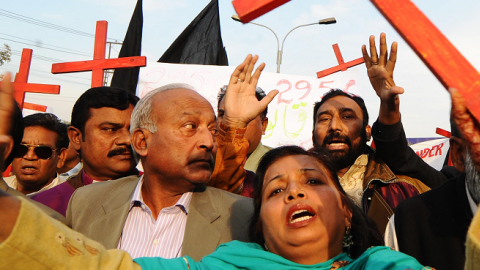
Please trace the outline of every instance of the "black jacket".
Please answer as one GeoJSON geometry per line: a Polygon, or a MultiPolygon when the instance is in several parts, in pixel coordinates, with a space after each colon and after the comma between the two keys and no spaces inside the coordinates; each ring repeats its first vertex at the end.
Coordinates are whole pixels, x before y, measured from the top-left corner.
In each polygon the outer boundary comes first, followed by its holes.
{"type": "Polygon", "coordinates": [[[437,269],[463,269],[465,261],[465,243],[467,231],[473,217],[467,197],[464,174],[453,178],[440,187],[402,202],[396,209],[394,220],[399,250],[414,257],[423,265],[428,265],[437,269]]]}

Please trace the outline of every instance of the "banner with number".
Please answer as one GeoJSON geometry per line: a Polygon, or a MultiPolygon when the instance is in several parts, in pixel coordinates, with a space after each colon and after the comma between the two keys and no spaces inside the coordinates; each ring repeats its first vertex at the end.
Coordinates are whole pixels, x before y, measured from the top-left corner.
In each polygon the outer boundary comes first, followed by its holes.
{"type": "MultiPolygon", "coordinates": [[[[272,90],[276,89],[280,92],[270,104],[268,108],[268,117],[269,121],[267,129],[262,139],[263,144],[273,147],[284,145],[298,145],[307,149],[312,146],[313,115],[313,107],[315,102],[320,101],[322,95],[332,88],[338,88],[350,93],[361,95],[360,89],[366,89],[358,84],[358,68],[351,68],[344,72],[339,72],[320,79],[313,77],[263,72],[257,85],[267,93],[272,90]]],[[[217,96],[221,87],[228,84],[229,78],[235,67],[227,66],[192,65],[180,64],[169,64],[153,62],[149,62],[146,68],[141,68],[139,85],[137,89],[137,96],[142,97],[151,90],[170,83],[187,83],[191,85],[211,103],[213,107],[217,112],[217,96]]]]}

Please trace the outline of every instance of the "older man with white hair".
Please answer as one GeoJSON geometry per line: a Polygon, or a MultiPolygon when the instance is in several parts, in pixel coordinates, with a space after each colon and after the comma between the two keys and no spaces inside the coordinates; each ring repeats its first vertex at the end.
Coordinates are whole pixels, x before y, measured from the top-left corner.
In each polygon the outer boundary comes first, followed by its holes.
{"type": "MultiPolygon", "coordinates": [[[[132,176],[114,181],[97,184],[78,189],[71,198],[67,213],[67,219],[72,228],[101,243],[106,247],[126,250],[133,258],[151,256],[170,258],[187,255],[197,260],[214,251],[219,244],[233,240],[248,241],[248,223],[253,210],[252,200],[216,188],[206,187],[205,183],[210,180],[215,167],[215,157],[218,148],[217,141],[221,141],[219,154],[224,155],[229,144],[241,144],[246,140],[242,137],[249,122],[262,112],[275,95],[276,90],[260,102],[255,98],[255,87],[264,65],[260,65],[252,77],[252,71],[258,57],[249,55],[243,63],[239,65],[232,75],[229,86],[231,90],[226,97],[226,101],[231,103],[218,130],[215,115],[211,104],[190,86],[183,84],[171,84],[154,90],[141,99],[133,111],[131,121],[131,136],[132,146],[142,161],[144,172],[142,177],[132,176]]],[[[248,148],[248,142],[243,148],[248,148]]]]}

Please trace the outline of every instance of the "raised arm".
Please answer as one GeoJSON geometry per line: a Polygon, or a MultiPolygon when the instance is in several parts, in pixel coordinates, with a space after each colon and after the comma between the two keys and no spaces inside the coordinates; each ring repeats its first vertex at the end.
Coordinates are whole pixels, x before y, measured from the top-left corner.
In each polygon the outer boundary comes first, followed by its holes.
{"type": "MultiPolygon", "coordinates": [[[[13,113],[14,107],[13,90],[11,82],[11,77],[10,73],[6,73],[0,87],[0,172],[3,172],[4,160],[4,155],[7,145],[13,139],[8,135],[11,125],[11,121],[13,113]]],[[[6,240],[11,233],[13,229],[19,213],[20,205],[20,201],[14,197],[9,195],[1,189],[0,192],[0,244],[6,240]]]]}
{"type": "Polygon", "coordinates": [[[208,185],[232,192],[241,193],[246,173],[244,167],[247,157],[249,144],[247,139],[244,136],[248,123],[262,113],[278,92],[277,90],[270,91],[264,99],[258,101],[255,95],[255,90],[261,74],[265,66],[265,63],[260,64],[254,72],[253,71],[259,56],[248,55],[244,61],[234,71],[231,76],[224,99],[225,105],[225,111],[222,120],[218,123],[219,129],[219,134],[217,138],[218,146],[215,169],[211,179],[208,185]]]}
{"type": "Polygon", "coordinates": [[[395,85],[393,77],[394,70],[397,58],[397,52],[398,46],[396,42],[392,43],[389,56],[386,39],[386,35],[382,32],[380,39],[379,55],[378,55],[374,36],[370,36],[369,45],[370,56],[365,45],[362,46],[362,51],[369,78],[372,86],[380,100],[380,107],[378,120],[373,125],[372,130],[377,156],[383,160],[395,174],[400,174],[409,176],[420,180],[432,189],[444,183],[447,179],[442,173],[436,170],[426,163],[409,147],[403,128],[401,121],[401,116],[399,107],[400,101],[399,95],[404,93],[404,89],[395,85]]]}
{"type": "Polygon", "coordinates": [[[370,82],[377,95],[380,99],[380,109],[378,121],[384,124],[391,125],[400,121],[399,98],[399,94],[403,94],[403,88],[396,86],[393,78],[393,74],[397,57],[397,42],[393,42],[390,51],[390,57],[388,57],[388,53],[386,40],[386,36],[383,32],[380,36],[380,55],[378,56],[375,42],[375,38],[372,34],[369,39],[370,47],[370,57],[367,52],[366,45],[362,45],[362,52],[370,82]]]}
{"type": "Polygon", "coordinates": [[[14,111],[14,107],[13,88],[11,81],[11,77],[10,73],[6,73],[3,80],[0,85],[0,172],[4,172],[4,158],[6,149],[9,144],[13,139],[9,134],[12,123],[11,122],[14,111]]]}

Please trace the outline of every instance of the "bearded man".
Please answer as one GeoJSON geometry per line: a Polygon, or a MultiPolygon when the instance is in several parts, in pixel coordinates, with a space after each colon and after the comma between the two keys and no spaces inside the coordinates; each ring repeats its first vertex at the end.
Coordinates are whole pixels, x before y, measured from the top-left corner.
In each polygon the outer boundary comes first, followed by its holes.
{"type": "Polygon", "coordinates": [[[368,124],[368,114],[363,98],[346,93],[339,89],[333,89],[325,94],[321,101],[316,103],[314,107],[314,121],[313,140],[315,149],[322,148],[327,150],[336,168],[341,185],[355,204],[363,209],[376,223],[379,230],[384,232],[389,219],[396,207],[401,201],[429,190],[428,186],[416,179],[405,176],[395,175],[383,161],[376,157],[375,153],[367,144],[371,137],[371,128],[368,124]]]}

